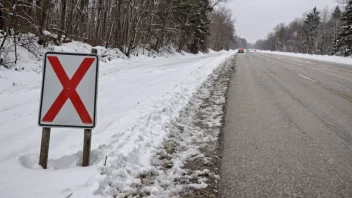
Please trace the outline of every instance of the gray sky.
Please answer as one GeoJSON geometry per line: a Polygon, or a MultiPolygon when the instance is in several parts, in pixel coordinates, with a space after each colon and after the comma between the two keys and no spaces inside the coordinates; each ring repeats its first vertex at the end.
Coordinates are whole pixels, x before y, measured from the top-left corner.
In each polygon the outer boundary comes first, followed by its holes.
{"type": "Polygon", "coordinates": [[[320,9],[324,9],[328,5],[330,9],[337,5],[335,0],[232,0],[225,6],[233,9],[233,15],[236,20],[236,31],[239,36],[246,38],[248,42],[254,43],[256,40],[265,38],[268,33],[279,23],[283,22],[288,23],[294,19],[301,16],[305,12],[312,9],[316,6],[320,9]]]}

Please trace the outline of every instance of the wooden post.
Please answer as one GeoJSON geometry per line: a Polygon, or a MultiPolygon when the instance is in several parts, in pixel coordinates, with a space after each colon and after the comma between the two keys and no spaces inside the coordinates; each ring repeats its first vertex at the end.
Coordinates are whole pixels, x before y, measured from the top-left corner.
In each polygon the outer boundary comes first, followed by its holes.
{"type": "Polygon", "coordinates": [[[45,169],[47,169],[47,165],[48,159],[49,148],[50,138],[51,128],[45,127],[43,127],[42,130],[41,148],[40,153],[40,159],[39,164],[45,169]]]}
{"type": "MultiPolygon", "coordinates": [[[[91,145],[92,130],[90,129],[84,129],[84,134],[83,151],[83,155],[82,166],[85,167],[90,165],[90,161],[91,145]]],[[[93,48],[92,47],[91,53],[93,54],[97,54],[97,49],[93,48]]]]}
{"type": "Polygon", "coordinates": [[[83,157],[82,166],[85,167],[90,165],[90,159],[91,143],[91,138],[92,130],[90,129],[84,129],[84,134],[83,151],[83,157]]]}

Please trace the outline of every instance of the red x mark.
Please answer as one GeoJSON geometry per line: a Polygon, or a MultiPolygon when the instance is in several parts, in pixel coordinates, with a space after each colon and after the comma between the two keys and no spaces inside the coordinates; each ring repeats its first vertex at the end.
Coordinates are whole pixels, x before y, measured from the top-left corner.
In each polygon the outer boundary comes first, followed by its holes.
{"type": "Polygon", "coordinates": [[[81,99],[76,90],[77,87],[95,60],[95,58],[85,58],[71,79],[69,79],[64,69],[59,60],[57,56],[47,56],[48,59],[53,69],[61,83],[63,87],[63,89],[46,114],[41,121],[46,122],[52,122],[60,111],[68,99],[70,99],[78,114],[84,124],[92,124],[92,119],[89,114],[81,99]]]}

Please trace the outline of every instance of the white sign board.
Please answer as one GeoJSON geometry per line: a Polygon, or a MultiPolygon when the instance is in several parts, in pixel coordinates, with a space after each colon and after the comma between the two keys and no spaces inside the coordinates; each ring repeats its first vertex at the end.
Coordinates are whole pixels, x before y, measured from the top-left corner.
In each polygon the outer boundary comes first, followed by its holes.
{"type": "Polygon", "coordinates": [[[96,116],[98,73],[98,56],[94,54],[88,54],[66,53],[49,52],[45,54],[43,76],[42,88],[39,115],[39,125],[45,127],[68,127],[91,128],[95,127],[96,116]]]}

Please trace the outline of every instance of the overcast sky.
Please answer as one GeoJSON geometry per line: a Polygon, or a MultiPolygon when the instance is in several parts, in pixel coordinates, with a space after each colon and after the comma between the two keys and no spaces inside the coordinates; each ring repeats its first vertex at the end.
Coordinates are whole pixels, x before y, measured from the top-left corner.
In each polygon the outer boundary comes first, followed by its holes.
{"type": "Polygon", "coordinates": [[[279,23],[283,22],[288,23],[294,19],[301,16],[305,12],[312,9],[316,6],[320,9],[327,7],[332,8],[337,5],[335,0],[229,0],[230,2],[226,5],[233,10],[233,15],[236,20],[236,31],[239,36],[246,38],[248,42],[254,43],[256,40],[265,38],[268,33],[279,23]]]}

